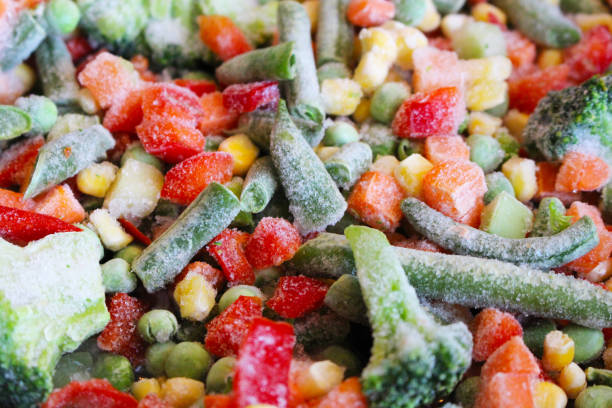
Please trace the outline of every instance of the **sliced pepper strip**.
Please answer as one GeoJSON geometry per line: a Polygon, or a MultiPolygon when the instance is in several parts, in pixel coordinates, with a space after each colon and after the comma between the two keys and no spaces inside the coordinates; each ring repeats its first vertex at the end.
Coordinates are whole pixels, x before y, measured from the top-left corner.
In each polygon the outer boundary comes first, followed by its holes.
{"type": "Polygon", "coordinates": [[[77,232],[81,231],[78,227],[74,226],[54,217],[4,206],[0,206],[0,237],[12,243],[19,245],[25,245],[30,242],[41,239],[48,235],[61,232],[77,232]]]}

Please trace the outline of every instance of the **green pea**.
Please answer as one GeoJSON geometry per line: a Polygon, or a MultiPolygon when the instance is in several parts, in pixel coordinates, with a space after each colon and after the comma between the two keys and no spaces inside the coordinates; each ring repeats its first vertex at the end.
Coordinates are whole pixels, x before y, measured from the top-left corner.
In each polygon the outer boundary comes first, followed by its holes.
{"type": "Polygon", "coordinates": [[[325,146],[341,146],[348,143],[358,141],[359,139],[359,134],[356,128],[352,125],[346,122],[342,121],[337,121],[328,127],[325,131],[325,135],[322,142],[325,146]]]}
{"type": "Polygon", "coordinates": [[[144,340],[150,343],[163,343],[169,341],[176,333],[178,329],[178,323],[174,314],[168,310],[160,309],[155,309],[146,313],[139,319],[137,327],[139,333],[144,340]]]}
{"type": "Polygon", "coordinates": [[[263,293],[257,287],[248,285],[238,285],[228,289],[221,297],[219,301],[219,308],[221,312],[225,310],[228,307],[241,296],[259,297],[259,298],[263,299],[263,293]]]}
{"type": "Polygon", "coordinates": [[[543,346],[546,335],[551,331],[556,330],[556,325],[552,320],[546,319],[533,319],[523,326],[523,339],[528,348],[539,358],[541,358],[543,354],[543,346]]]}
{"type": "Polygon", "coordinates": [[[53,378],[53,386],[60,389],[72,381],[85,381],[91,378],[90,372],[93,365],[93,360],[92,355],[88,352],[74,352],[62,356],[56,366],[53,378]]]}
{"type": "Polygon", "coordinates": [[[175,346],[168,355],[164,365],[166,374],[169,378],[176,377],[185,377],[200,380],[204,378],[210,366],[211,360],[211,356],[205,349],[202,344],[195,342],[182,342],[175,346]]]}
{"type": "Polygon", "coordinates": [[[390,124],[394,117],[396,112],[405,99],[409,97],[410,91],[408,87],[402,82],[387,82],[379,87],[372,96],[370,108],[370,113],[373,118],[378,121],[386,124],[390,124]]]}
{"type": "Polygon", "coordinates": [[[63,34],[67,34],[75,30],[80,19],[80,11],[78,6],[71,0],[51,0],[48,4],[45,10],[45,17],[50,26],[60,33],[63,34]]]}
{"type": "Polygon", "coordinates": [[[233,379],[236,360],[234,357],[223,357],[214,363],[210,369],[206,378],[206,388],[207,392],[225,394],[231,392],[232,388],[233,379]]]}
{"type": "MultiPolygon", "coordinates": [[[[182,342],[187,341],[200,341],[204,338],[205,330],[205,325],[200,322],[196,322],[185,320],[183,320],[176,334],[176,339],[182,342]]],[[[215,309],[213,308],[209,317],[210,319],[215,309]]]]}
{"type": "Polygon", "coordinates": [[[455,401],[459,403],[463,408],[473,408],[480,385],[480,377],[476,376],[472,376],[467,378],[459,383],[454,392],[455,401]]]}
{"type": "Polygon", "coordinates": [[[103,285],[104,285],[106,293],[113,293],[118,292],[129,293],[136,289],[137,283],[137,277],[130,269],[130,264],[125,260],[121,258],[114,258],[101,265],[103,285]]]}
{"type": "Polygon", "coordinates": [[[129,390],[134,380],[134,373],[130,361],[123,356],[111,354],[105,354],[98,359],[95,364],[92,371],[92,376],[96,378],[107,379],[116,389],[123,391],[129,390]]]}
{"type": "Polygon", "coordinates": [[[496,139],[491,136],[474,134],[469,136],[466,141],[466,142],[470,148],[470,159],[481,167],[485,173],[493,172],[502,162],[505,156],[505,153],[500,144],[496,139]]]}
{"type": "Polygon", "coordinates": [[[131,158],[147,164],[151,165],[155,167],[159,170],[163,172],[164,170],[164,165],[162,161],[156,157],[146,152],[142,146],[138,142],[128,148],[124,153],[121,158],[121,166],[131,158]]]}
{"type": "Polygon", "coordinates": [[[407,139],[402,139],[399,143],[397,147],[397,151],[396,155],[398,159],[398,160],[402,161],[403,160],[412,154],[416,152],[416,150],[413,145],[411,141],[407,139]]]}
{"type": "Polygon", "coordinates": [[[317,357],[321,360],[330,360],[336,364],[346,368],[344,375],[346,378],[354,376],[358,376],[361,372],[363,365],[359,358],[349,349],[336,345],[332,345],[324,349],[317,357]]]}
{"type": "Polygon", "coordinates": [[[32,120],[32,127],[30,131],[32,133],[48,133],[58,119],[58,110],[56,105],[51,99],[44,96],[36,95],[30,95],[30,96],[18,98],[15,102],[15,106],[23,110],[29,114],[32,120]]]}
{"type": "Polygon", "coordinates": [[[561,330],[568,335],[574,341],[575,347],[574,359],[573,361],[579,364],[591,361],[596,359],[600,356],[604,346],[604,337],[601,330],[584,327],[574,324],[570,324],[561,330]]]}
{"type": "Polygon", "coordinates": [[[148,372],[153,376],[157,377],[164,376],[165,372],[165,363],[167,359],[169,354],[176,346],[176,344],[172,342],[168,342],[166,343],[161,343],[155,344],[149,347],[145,354],[145,365],[148,372]]]}
{"type": "Polygon", "coordinates": [[[221,136],[211,135],[206,137],[205,147],[205,151],[212,152],[217,151],[220,145],[225,139],[225,138],[221,136]]]}
{"type": "Polygon", "coordinates": [[[588,387],[581,392],[576,399],[574,405],[575,408],[610,408],[612,399],[612,387],[597,385],[595,386],[588,387]]]}
{"type": "Polygon", "coordinates": [[[125,260],[128,264],[132,263],[134,259],[140,255],[144,249],[143,246],[136,244],[131,244],[126,247],[122,249],[115,254],[116,258],[120,258],[125,260]]]}

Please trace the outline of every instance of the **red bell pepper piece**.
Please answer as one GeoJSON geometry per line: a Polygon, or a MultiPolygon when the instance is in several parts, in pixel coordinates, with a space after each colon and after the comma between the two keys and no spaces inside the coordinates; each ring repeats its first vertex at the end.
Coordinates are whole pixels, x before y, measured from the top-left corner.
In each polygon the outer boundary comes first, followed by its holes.
{"type": "Polygon", "coordinates": [[[203,114],[203,109],[200,103],[198,96],[187,88],[167,83],[159,83],[149,86],[144,89],[142,93],[142,106],[145,119],[151,120],[158,116],[172,120],[183,120],[187,122],[197,122],[198,118],[203,114]]]}
{"type": "Polygon", "coordinates": [[[77,232],[81,231],[78,227],[74,226],[54,217],[9,207],[0,206],[0,237],[12,243],[19,245],[25,245],[30,242],[41,239],[51,234],[62,232],[77,232]]]}
{"type": "Polygon", "coordinates": [[[118,221],[128,234],[132,235],[135,239],[147,246],[151,244],[151,239],[145,235],[135,226],[129,221],[124,218],[119,218],[118,221]]]}
{"type": "Polygon", "coordinates": [[[524,72],[518,72],[510,77],[508,81],[509,91],[509,99],[510,107],[520,110],[521,112],[530,113],[534,111],[539,101],[551,91],[560,90],[570,85],[568,81],[568,77],[570,70],[569,66],[565,64],[549,67],[543,70],[537,69],[528,70],[524,72]]]}
{"type": "Polygon", "coordinates": [[[569,65],[570,68],[568,78],[575,83],[580,83],[597,74],[603,74],[608,68],[612,62],[612,35],[606,26],[598,26],[589,30],[583,37],[579,43],[565,50],[564,55],[565,64],[569,65]]]}
{"type": "Polygon", "coordinates": [[[224,61],[225,61],[245,52],[251,51],[253,48],[248,41],[246,37],[230,18],[222,15],[210,15],[197,17],[200,28],[200,38],[208,47],[224,61]]]}
{"type": "Polygon", "coordinates": [[[283,318],[298,318],[320,307],[323,303],[328,287],[325,283],[316,279],[303,276],[286,276],[280,278],[276,287],[273,297],[268,300],[267,306],[273,310],[283,318]]]}
{"type": "Polygon", "coordinates": [[[206,395],[204,399],[204,406],[207,408],[232,408],[233,400],[230,395],[218,394],[213,394],[211,395],[206,395]]]}
{"type": "Polygon", "coordinates": [[[215,92],[217,89],[215,82],[213,81],[202,79],[176,79],[172,82],[177,86],[184,87],[190,90],[199,97],[200,97],[204,94],[215,92]]]}
{"type": "Polygon", "coordinates": [[[135,132],[136,127],[141,123],[143,118],[142,103],[142,90],[134,90],[120,100],[114,102],[104,115],[103,126],[112,132],[135,132]]]}
{"type": "Polygon", "coordinates": [[[229,86],[223,90],[223,104],[225,108],[233,112],[245,113],[253,111],[261,106],[273,103],[277,104],[280,97],[278,82],[274,81],[263,81],[243,84],[234,84],[229,86]]]}
{"type": "Polygon", "coordinates": [[[513,315],[493,308],[488,308],[481,311],[470,324],[470,329],[474,338],[473,357],[475,361],[485,361],[491,354],[514,336],[522,336],[523,332],[522,327],[513,315]]]}
{"type": "Polygon", "coordinates": [[[255,281],[255,277],[253,269],[248,260],[245,253],[245,246],[249,239],[249,234],[235,229],[225,229],[207,245],[206,249],[221,267],[227,280],[233,285],[242,284],[252,285],[255,281]]]}
{"type": "Polygon", "coordinates": [[[292,258],[299,248],[301,244],[301,240],[299,232],[291,223],[286,220],[281,218],[265,217],[257,225],[246,246],[246,255],[249,262],[255,269],[263,269],[273,266],[277,266],[292,258]]]}
{"type": "Polygon", "coordinates": [[[116,389],[105,379],[92,379],[84,382],[74,381],[70,383],[63,388],[56,390],[50,394],[47,400],[42,406],[42,408],[89,408],[93,407],[100,408],[137,408],[138,404],[137,400],[132,396],[126,393],[121,392],[116,389]]]}
{"type": "Polygon", "coordinates": [[[93,49],[85,37],[78,35],[66,40],[65,42],[73,62],[76,62],[93,51],[93,49]]]}
{"type": "Polygon", "coordinates": [[[172,408],[172,405],[165,401],[155,394],[151,393],[151,394],[146,395],[143,399],[139,401],[137,408],[172,408]]]}
{"type": "Polygon", "coordinates": [[[234,396],[234,403],[236,408],[244,408],[252,404],[269,404],[281,408],[287,408],[289,395],[289,374],[295,338],[293,328],[290,324],[283,322],[276,322],[263,318],[257,318],[252,324],[242,345],[236,364],[233,386],[234,396]]]}
{"type": "Polygon", "coordinates": [[[20,142],[14,144],[0,155],[0,187],[4,188],[16,185],[20,186],[26,181],[26,177],[29,175],[35,164],[39,149],[43,146],[45,142],[43,136],[38,136],[26,139],[20,142]]]}
{"type": "Polygon", "coordinates": [[[198,129],[205,135],[216,134],[225,130],[234,128],[238,122],[239,118],[239,113],[231,111],[224,107],[222,93],[217,91],[202,96],[200,100],[204,110],[204,114],[200,120],[198,129]]]}

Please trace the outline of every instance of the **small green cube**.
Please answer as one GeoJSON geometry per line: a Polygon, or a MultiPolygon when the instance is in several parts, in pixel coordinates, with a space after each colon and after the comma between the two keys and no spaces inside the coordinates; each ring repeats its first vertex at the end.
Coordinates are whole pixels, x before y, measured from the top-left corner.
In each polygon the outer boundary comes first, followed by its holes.
{"type": "Polygon", "coordinates": [[[524,238],[531,229],[533,225],[533,214],[531,210],[511,195],[503,190],[494,200],[485,207],[482,213],[480,229],[487,232],[506,238],[513,238],[517,239],[524,238]]]}

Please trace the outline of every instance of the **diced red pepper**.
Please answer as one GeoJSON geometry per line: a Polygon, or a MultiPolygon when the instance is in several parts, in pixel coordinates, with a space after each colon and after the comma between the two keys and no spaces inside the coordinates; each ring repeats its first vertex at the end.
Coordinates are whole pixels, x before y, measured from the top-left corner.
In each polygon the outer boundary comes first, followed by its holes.
{"type": "Polygon", "coordinates": [[[252,285],[255,281],[255,277],[253,269],[248,260],[245,253],[245,248],[250,236],[248,233],[233,229],[225,229],[207,245],[206,249],[221,267],[226,278],[231,285],[245,284],[252,285]]]}
{"type": "Polygon", "coordinates": [[[217,91],[217,87],[214,81],[207,80],[203,79],[176,79],[172,82],[177,86],[184,87],[190,90],[199,97],[205,94],[217,91]]]}
{"type": "Polygon", "coordinates": [[[205,340],[206,349],[213,354],[220,357],[225,356],[237,355],[249,328],[255,319],[262,316],[262,302],[259,297],[245,296],[241,296],[229,306],[219,315],[212,320],[206,325],[207,329],[205,340]]]}
{"type": "Polygon", "coordinates": [[[169,403],[163,400],[155,394],[151,393],[151,394],[146,395],[143,399],[139,401],[137,408],[174,408],[169,403]]]}
{"type": "Polygon", "coordinates": [[[523,336],[522,326],[511,314],[492,308],[488,308],[481,311],[470,324],[470,328],[474,340],[473,357],[475,361],[484,361],[497,349],[514,336],[523,336]]]}
{"type": "Polygon", "coordinates": [[[570,70],[567,65],[563,64],[562,65],[554,66],[542,70],[538,69],[529,70],[523,73],[518,73],[510,77],[508,81],[509,89],[509,102],[511,108],[515,108],[526,113],[530,113],[534,111],[539,101],[551,91],[556,90],[561,90],[569,85],[568,76],[570,70]]]}
{"type": "Polygon", "coordinates": [[[207,408],[233,408],[233,400],[232,396],[228,395],[220,394],[209,394],[204,397],[204,406],[207,408]]]}
{"type": "Polygon", "coordinates": [[[93,49],[85,37],[78,35],[65,41],[66,45],[71,56],[73,62],[76,62],[93,51],[93,49]]]}
{"type": "Polygon", "coordinates": [[[293,225],[283,218],[265,217],[258,223],[247,244],[245,249],[247,258],[250,264],[257,269],[263,269],[273,266],[277,266],[290,259],[291,259],[301,244],[301,240],[299,232],[293,225]]]}
{"type": "Polygon", "coordinates": [[[0,187],[6,188],[15,185],[20,186],[26,182],[26,178],[35,164],[39,149],[43,146],[45,142],[44,137],[39,135],[35,137],[25,139],[22,141],[14,144],[6,150],[0,156],[0,187]]]}
{"type": "Polygon", "coordinates": [[[57,218],[50,216],[8,207],[0,206],[0,237],[12,243],[19,245],[25,245],[30,242],[41,239],[51,234],[63,232],[78,232],[82,230],[57,218]]]}
{"type": "Polygon", "coordinates": [[[203,113],[203,109],[200,103],[198,96],[187,88],[167,83],[157,83],[157,84],[147,86],[142,93],[142,107],[145,118],[150,120],[159,116],[172,120],[182,120],[196,123],[199,118],[203,113]]]}
{"type": "Polygon", "coordinates": [[[142,101],[142,95],[143,91],[135,89],[124,97],[124,98],[113,103],[109,109],[105,113],[103,121],[103,126],[112,132],[135,132],[136,127],[141,123],[143,118],[142,101]]]}
{"type": "Polygon", "coordinates": [[[84,382],[74,381],[62,388],[56,390],[50,394],[46,402],[42,403],[42,408],[89,408],[93,407],[98,408],[137,408],[138,402],[134,397],[126,393],[121,392],[116,389],[105,379],[92,379],[84,382]]]}
{"type": "Polygon", "coordinates": [[[261,106],[273,103],[277,104],[280,97],[278,82],[274,81],[263,81],[243,84],[234,84],[229,86],[223,90],[223,104],[225,108],[233,112],[244,113],[253,111],[261,106]]]}
{"type": "Polygon", "coordinates": [[[585,33],[579,43],[569,48],[564,51],[564,63],[570,67],[568,76],[570,80],[578,84],[597,74],[603,74],[608,68],[612,62],[612,35],[606,26],[597,26],[585,33]]]}
{"type": "Polygon", "coordinates": [[[461,92],[455,87],[447,87],[424,93],[417,93],[404,101],[397,112],[392,123],[393,132],[400,138],[423,138],[435,135],[456,135],[460,124],[464,120],[466,113],[465,101],[461,92]]]}
{"type": "Polygon", "coordinates": [[[279,408],[287,408],[289,393],[289,373],[295,340],[293,328],[290,324],[283,322],[276,322],[263,318],[257,318],[250,327],[245,340],[240,350],[236,365],[233,386],[235,408],[244,408],[253,404],[269,404],[279,408]]]}
{"type": "Polygon", "coordinates": [[[161,193],[161,197],[183,205],[189,205],[211,182],[225,183],[231,180],[233,172],[233,158],[231,154],[224,152],[202,152],[179,163],[167,172],[161,193]]]}
{"type": "Polygon", "coordinates": [[[378,26],[391,19],[395,13],[395,6],[393,2],[385,0],[351,0],[347,9],[347,19],[354,25],[361,27],[365,27],[378,26]]]}
{"type": "Polygon", "coordinates": [[[196,273],[204,277],[204,279],[208,282],[217,290],[221,289],[221,287],[225,280],[223,273],[219,270],[213,267],[205,262],[196,261],[191,263],[187,265],[175,279],[174,282],[175,286],[179,282],[183,280],[189,273],[196,273]]]}
{"type": "Polygon", "coordinates": [[[531,66],[534,64],[536,57],[536,45],[526,37],[518,31],[511,30],[507,30],[503,32],[506,44],[508,57],[516,69],[523,69],[531,66]]]}
{"type": "Polygon", "coordinates": [[[133,365],[138,365],[143,361],[146,344],[137,332],[137,323],[141,316],[145,313],[147,308],[140,300],[125,293],[117,293],[107,301],[107,306],[111,319],[97,339],[97,345],[102,350],[122,355],[130,360],[133,365]]]}
{"type": "Polygon", "coordinates": [[[125,218],[118,218],[118,221],[127,233],[146,246],[150,245],[152,243],[151,239],[142,233],[138,228],[125,218]]]}
{"type": "Polygon", "coordinates": [[[36,204],[33,199],[23,200],[23,193],[15,192],[11,190],[5,189],[0,188],[0,206],[8,207],[13,208],[29,211],[33,211],[36,204]]]}
{"type": "Polygon", "coordinates": [[[238,55],[252,50],[253,49],[246,37],[230,18],[222,15],[209,15],[207,16],[199,16],[198,21],[200,28],[200,38],[221,60],[225,61],[238,55]]]}
{"type": "Polygon", "coordinates": [[[239,114],[226,109],[223,103],[223,96],[221,92],[213,92],[208,94],[203,95],[200,100],[204,113],[200,120],[198,127],[202,133],[206,135],[219,133],[220,132],[234,128],[238,122],[239,114]]]}
{"type": "Polygon", "coordinates": [[[328,289],[328,285],[322,281],[304,276],[285,276],[280,278],[275,289],[273,297],[268,300],[266,305],[280,316],[284,318],[298,318],[322,306],[326,294],[328,289]]]}

